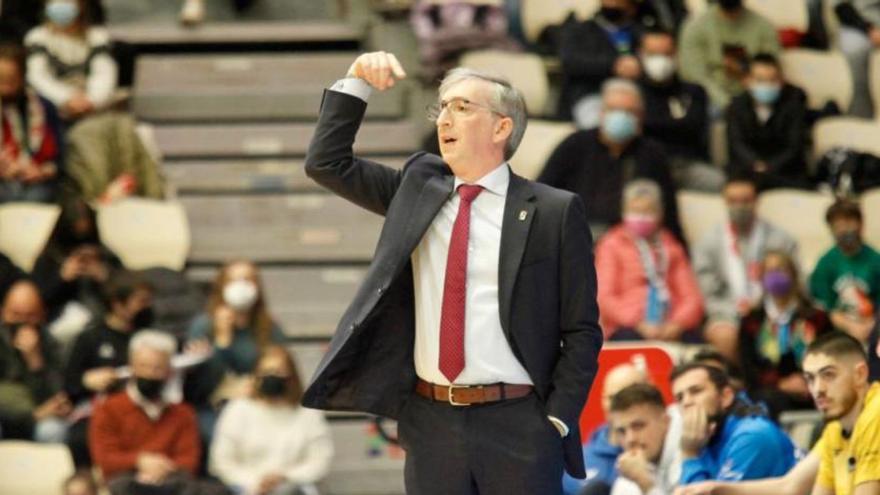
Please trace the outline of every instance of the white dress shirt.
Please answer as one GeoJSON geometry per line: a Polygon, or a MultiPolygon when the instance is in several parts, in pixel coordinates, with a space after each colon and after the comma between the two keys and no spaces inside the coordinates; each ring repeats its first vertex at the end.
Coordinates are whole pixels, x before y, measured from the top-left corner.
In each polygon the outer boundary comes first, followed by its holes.
{"type": "MultiPolygon", "coordinates": [[[[527,372],[514,355],[504,334],[500,321],[498,284],[501,230],[510,173],[507,163],[503,163],[475,183],[484,189],[472,203],[469,233],[465,317],[465,367],[456,380],[456,384],[470,385],[500,383],[533,384],[527,372]]],[[[456,188],[464,182],[456,177],[453,192],[441,208],[412,255],[415,296],[415,365],[418,376],[428,382],[445,385],[450,383],[439,369],[440,326],[447,260],[453,226],[458,213],[460,201],[456,188]]]]}

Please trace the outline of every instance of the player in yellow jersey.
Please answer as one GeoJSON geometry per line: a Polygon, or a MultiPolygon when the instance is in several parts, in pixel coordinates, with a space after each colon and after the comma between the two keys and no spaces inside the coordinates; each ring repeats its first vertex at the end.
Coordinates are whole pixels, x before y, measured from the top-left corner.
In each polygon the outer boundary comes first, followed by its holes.
{"type": "Polygon", "coordinates": [[[862,344],[846,333],[834,332],[818,338],[809,346],[803,362],[804,375],[817,407],[828,422],[821,437],[822,447],[818,474],[811,495],[880,495],[880,382],[869,386],[867,358],[862,344]]]}

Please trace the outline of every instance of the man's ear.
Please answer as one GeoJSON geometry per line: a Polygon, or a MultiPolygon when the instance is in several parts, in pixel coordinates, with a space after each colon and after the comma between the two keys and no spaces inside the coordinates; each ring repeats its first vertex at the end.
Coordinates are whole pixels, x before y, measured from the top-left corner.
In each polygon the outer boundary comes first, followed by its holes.
{"type": "Polygon", "coordinates": [[[493,141],[497,142],[501,141],[505,141],[511,136],[513,129],[513,120],[509,117],[504,117],[499,119],[495,125],[495,129],[493,139],[493,141]]]}
{"type": "Polygon", "coordinates": [[[721,393],[722,401],[722,405],[725,410],[731,407],[736,397],[736,393],[732,387],[728,385],[723,388],[721,393]]]}

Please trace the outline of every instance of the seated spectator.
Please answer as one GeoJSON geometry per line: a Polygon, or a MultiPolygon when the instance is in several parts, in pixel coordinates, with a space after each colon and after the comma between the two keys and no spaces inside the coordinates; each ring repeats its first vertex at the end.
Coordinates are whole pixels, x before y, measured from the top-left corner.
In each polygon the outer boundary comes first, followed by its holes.
{"type": "Polygon", "coordinates": [[[641,68],[635,51],[643,27],[636,21],[637,7],[635,0],[601,0],[601,8],[593,18],[583,22],[571,18],[562,26],[559,36],[559,56],[562,66],[563,80],[558,109],[560,119],[573,120],[583,129],[595,127],[602,103],[599,93],[604,81],[615,77],[635,80],[641,75],[641,68]]]}
{"type": "Polygon", "coordinates": [[[686,21],[682,29],[680,40],[680,60],[681,74],[684,79],[701,85],[706,89],[716,111],[723,111],[732,98],[744,91],[744,80],[747,75],[749,58],[759,53],[778,54],[781,49],[775,29],[765,18],[743,6],[743,0],[719,0],[716,5],[709,5],[706,11],[686,21]]]}
{"type": "Polygon", "coordinates": [[[765,403],[774,419],[778,418],[780,413],[787,410],[812,409],[813,405],[807,386],[802,376],[801,365],[807,346],[819,336],[833,329],[827,315],[813,306],[802,290],[799,274],[794,262],[785,252],[768,250],[763,259],[760,272],[763,288],[763,301],[742,319],[739,334],[740,362],[745,364],[744,368],[750,396],[756,401],[765,403]]]}
{"type": "Polygon", "coordinates": [[[623,222],[609,231],[597,244],[595,256],[598,284],[598,298],[602,327],[610,340],[654,340],[699,342],[700,338],[698,328],[703,316],[702,302],[697,282],[689,264],[685,250],[670,232],[660,227],[663,205],[658,187],[651,181],[637,180],[628,184],[624,191],[623,222]]]}
{"type": "Polygon", "coordinates": [[[623,389],[614,395],[611,402],[611,412],[609,422],[612,426],[613,433],[623,448],[623,453],[617,458],[617,466],[620,473],[611,490],[611,495],[636,495],[664,493],[670,494],[678,484],[681,474],[680,444],[681,440],[681,417],[677,408],[667,409],[662,394],[655,386],[647,384],[634,384],[623,389]]]}
{"type": "Polygon", "coordinates": [[[96,464],[113,495],[120,495],[206,493],[202,491],[194,491],[196,482],[193,477],[197,471],[201,447],[199,442],[197,420],[191,407],[183,403],[169,403],[164,396],[166,385],[172,374],[171,359],[177,348],[177,342],[172,336],[156,331],[142,331],[131,339],[129,353],[132,376],[123,390],[110,396],[96,407],[88,433],[90,449],[96,464]]]}
{"type": "MultiPolygon", "coordinates": [[[[88,406],[96,396],[101,396],[118,391],[122,384],[118,368],[127,364],[127,354],[130,341],[137,331],[149,327],[152,322],[152,306],[153,288],[134,273],[119,270],[108,281],[104,290],[108,314],[95,320],[76,338],[68,363],[65,375],[65,389],[73,402],[82,408],[88,406]]],[[[68,443],[76,468],[91,466],[87,444],[89,410],[80,413],[81,419],[72,425],[68,433],[68,443]]]]}
{"type": "MultiPolygon", "coordinates": [[[[583,479],[576,479],[565,473],[563,477],[563,489],[565,495],[600,494],[609,494],[612,486],[618,478],[617,459],[622,451],[621,447],[613,442],[609,423],[605,422],[593,431],[583,448],[583,456],[587,477],[583,479]]],[[[626,363],[615,366],[605,376],[602,388],[602,407],[605,417],[609,418],[612,399],[616,393],[633,384],[649,382],[646,370],[631,363],[626,363]]]]}
{"type": "Polygon", "coordinates": [[[79,334],[91,320],[102,317],[106,311],[102,290],[112,271],[120,269],[121,264],[114,254],[100,242],[97,230],[95,211],[84,202],[78,201],[64,209],[44,249],[35,262],[32,276],[47,304],[50,333],[67,351],[79,334]]]}
{"type": "Polygon", "coordinates": [[[649,30],[642,35],[639,56],[642,69],[642,76],[639,81],[645,107],[643,127],[644,135],[663,143],[670,157],[673,176],[679,188],[693,189],[714,192],[720,190],[723,183],[723,175],[720,170],[708,163],[708,100],[705,91],[698,85],[681,81],[676,72],[676,44],[674,36],[668,31],[649,30]]]}
{"type": "Polygon", "coordinates": [[[212,357],[206,362],[192,371],[187,378],[187,399],[197,407],[202,437],[209,446],[217,415],[215,405],[226,400],[245,397],[249,391],[247,386],[256,367],[261,352],[267,345],[282,343],[285,335],[268,313],[266,298],[257,267],[253,263],[245,261],[234,261],[224,265],[219,271],[212,287],[206,312],[195,319],[187,330],[188,341],[208,341],[214,350],[212,357]]]}
{"type": "Polygon", "coordinates": [[[136,130],[135,122],[130,115],[114,112],[106,112],[81,121],[68,132],[68,150],[65,179],[62,183],[62,204],[67,206],[76,201],[108,203],[131,196],[163,199],[165,192],[165,184],[159,169],[159,165],[150,153],[136,130]]]}
{"type": "Polygon", "coordinates": [[[728,218],[708,231],[696,245],[692,253],[694,269],[697,275],[709,318],[704,337],[729,360],[738,361],[737,342],[739,319],[750,312],[755,305],[761,301],[762,291],[759,266],[765,252],[771,249],[782,251],[793,259],[797,259],[797,243],[791,236],[778,227],[759,218],[756,213],[758,197],[757,184],[749,173],[729,177],[722,191],[728,218]]]}
{"type": "Polygon", "coordinates": [[[25,45],[29,51],[27,81],[32,87],[51,101],[58,108],[65,119],[74,120],[111,105],[117,87],[118,71],[117,65],[111,55],[109,33],[103,28],[90,25],[86,0],[48,0],[46,4],[46,22],[30,31],[25,38],[25,45]]]}
{"type": "Polygon", "coordinates": [[[784,475],[795,463],[795,447],[783,431],[769,419],[760,414],[760,408],[738,399],[723,370],[704,364],[690,363],[676,367],[671,376],[673,394],[682,411],[683,421],[681,452],[683,463],[680,484],[685,485],[706,480],[736,481],[765,478],[784,475]]]}
{"type": "Polygon", "coordinates": [[[880,467],[876,452],[880,441],[880,384],[868,382],[867,359],[861,342],[842,332],[833,332],[817,339],[808,347],[803,364],[804,374],[818,409],[827,421],[818,445],[821,445],[821,460],[813,491],[814,494],[864,494],[880,492],[880,467]]]}
{"type": "Polygon", "coordinates": [[[98,485],[90,472],[81,470],[76,472],[64,481],[62,495],[99,495],[98,485]]]}
{"type": "Polygon", "coordinates": [[[25,86],[24,79],[26,59],[24,50],[17,45],[3,44],[0,48],[0,120],[2,124],[2,139],[0,143],[0,202],[22,201],[39,202],[51,202],[55,199],[57,178],[63,167],[64,144],[60,121],[55,107],[47,100],[25,86]]]}
{"type": "Polygon", "coordinates": [[[846,200],[839,200],[827,209],[826,221],[835,239],[836,246],[822,256],[809,280],[810,293],[819,305],[829,312],[832,323],[837,329],[845,331],[862,342],[866,342],[875,324],[875,313],[880,304],[880,254],[870,246],[864,243],[862,236],[863,224],[861,209],[857,203],[846,200]]]}
{"type": "Polygon", "coordinates": [[[761,189],[776,187],[808,187],[806,163],[804,155],[806,144],[807,131],[806,114],[807,110],[806,95],[801,89],[784,81],[782,71],[778,61],[772,54],[758,54],[751,61],[746,84],[748,91],[733,98],[727,112],[727,125],[729,165],[733,173],[754,173],[761,189]]]}
{"type": "Polygon", "coordinates": [[[508,21],[503,2],[499,0],[418,0],[411,9],[410,22],[417,40],[422,73],[425,79],[432,82],[438,80],[450,69],[457,66],[458,58],[468,50],[486,49],[519,50],[519,45],[508,36],[508,21]]]}
{"type": "Polygon", "coordinates": [[[224,409],[219,419],[210,454],[210,471],[237,493],[262,493],[274,495],[289,495],[315,489],[314,484],[327,475],[333,455],[333,447],[328,425],[321,411],[301,408],[302,385],[289,352],[281,346],[270,346],[265,348],[257,363],[256,372],[256,389],[252,397],[231,401],[224,409]]]}
{"type": "Polygon", "coordinates": [[[638,87],[629,81],[616,79],[604,83],[602,93],[603,106],[602,125],[597,129],[577,131],[567,138],[554,150],[538,180],[549,185],[577,193],[584,201],[587,217],[595,239],[621,220],[620,210],[623,188],[629,180],[640,178],[652,180],[660,186],[664,206],[663,224],[679,239],[684,239],[678,217],[675,186],[670,174],[669,164],[662,145],[641,135],[641,124],[644,114],[644,107],[638,87]]]}
{"type": "Polygon", "coordinates": [[[869,83],[869,60],[872,53],[880,44],[880,5],[870,1],[850,0],[830,0],[840,24],[837,34],[837,45],[848,61],[853,79],[853,97],[849,111],[854,116],[869,118],[874,114],[869,83]]]}
{"type": "Polygon", "coordinates": [[[4,300],[2,310],[2,332],[0,336],[0,422],[3,428],[3,439],[23,439],[49,443],[63,442],[67,427],[65,419],[71,410],[71,405],[62,389],[61,363],[53,341],[44,332],[44,309],[38,290],[31,282],[22,280],[12,287],[4,300]]]}

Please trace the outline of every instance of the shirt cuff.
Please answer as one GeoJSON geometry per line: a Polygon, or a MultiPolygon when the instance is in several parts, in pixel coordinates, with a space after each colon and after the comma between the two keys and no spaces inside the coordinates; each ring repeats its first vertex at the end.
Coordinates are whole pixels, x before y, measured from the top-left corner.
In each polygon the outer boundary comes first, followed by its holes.
{"type": "Polygon", "coordinates": [[[329,89],[338,92],[344,93],[358,98],[366,102],[371,94],[372,90],[371,86],[362,79],[350,77],[336,81],[329,89]]]}
{"type": "Polygon", "coordinates": [[[548,418],[557,428],[560,432],[561,437],[567,437],[569,433],[569,429],[567,425],[561,420],[553,416],[548,416],[548,418]]]}

